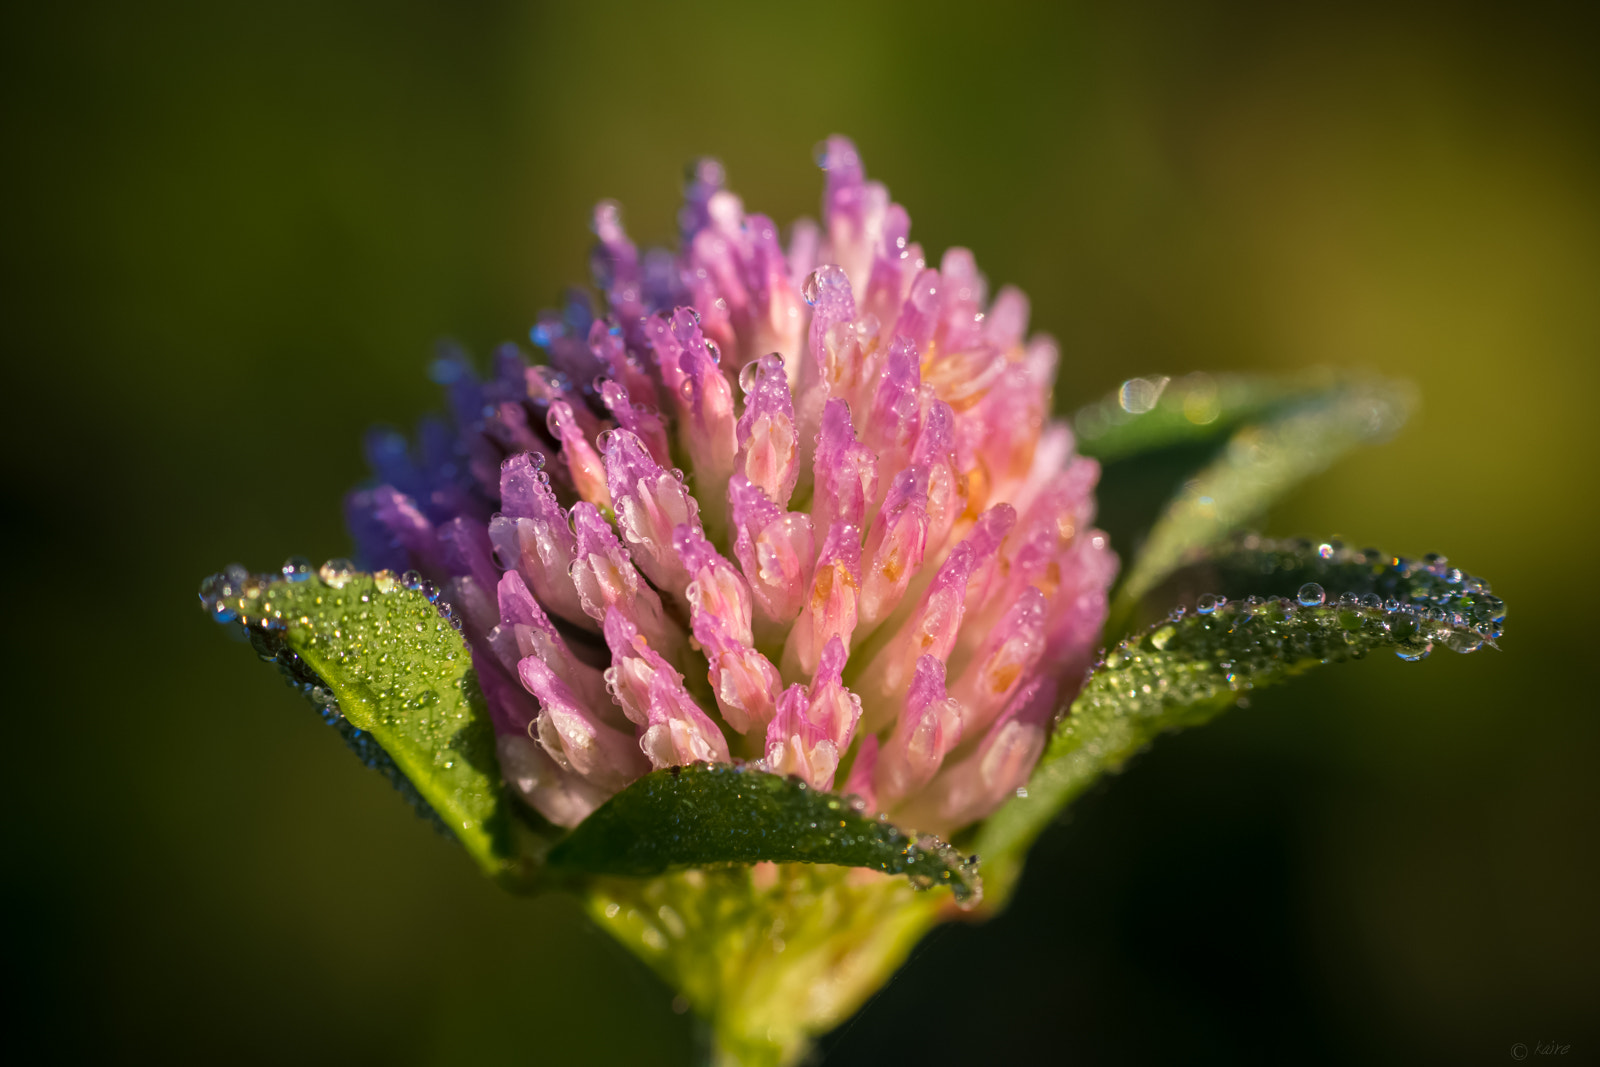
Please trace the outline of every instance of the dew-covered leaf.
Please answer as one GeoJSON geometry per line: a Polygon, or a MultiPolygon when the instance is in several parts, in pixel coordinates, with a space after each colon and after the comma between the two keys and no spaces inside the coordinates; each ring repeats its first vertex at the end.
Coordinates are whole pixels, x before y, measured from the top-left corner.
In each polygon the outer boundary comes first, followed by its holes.
{"type": "Polygon", "coordinates": [[[1478,637],[1491,641],[1499,635],[1505,607],[1487,582],[1450,565],[1446,558],[1433,553],[1415,560],[1370,548],[1355,551],[1337,540],[1323,541],[1266,539],[1252,534],[1213,547],[1174,572],[1141,602],[1139,624],[1146,625],[1179,604],[1190,608],[1207,592],[1237,601],[1250,596],[1316,599],[1319,590],[1328,598],[1354,597],[1367,607],[1406,605],[1458,617],[1478,637]]]}
{"type": "Polygon", "coordinates": [[[767,861],[863,867],[908,877],[918,888],[948,886],[962,903],[976,903],[982,890],[975,866],[944,842],[925,834],[913,838],[885,820],[865,815],[859,805],[837,795],[815,791],[798,779],[770,774],[743,765],[700,764],[656,771],[642,777],[601,806],[553,848],[548,857],[550,874],[648,876],[682,868],[767,861]]]}
{"type": "Polygon", "coordinates": [[[1413,405],[1410,390],[1399,384],[1377,380],[1360,380],[1335,385],[1314,396],[1274,409],[1269,418],[1240,427],[1208,465],[1183,484],[1149,531],[1126,574],[1112,612],[1113,624],[1126,619],[1134,603],[1189,559],[1257,519],[1275,499],[1359,444],[1376,442],[1395,433],[1413,405]]]}
{"type": "Polygon", "coordinates": [[[991,899],[1004,897],[1013,883],[1027,846],[1063,807],[1107,771],[1114,771],[1162,731],[1204,722],[1255,688],[1270,685],[1321,664],[1362,658],[1370,652],[1388,649],[1407,660],[1421,660],[1437,645],[1468,653],[1499,636],[1505,608],[1483,581],[1448,567],[1438,556],[1418,566],[1395,557],[1330,548],[1325,559],[1319,547],[1259,542],[1211,561],[1215,573],[1232,588],[1249,594],[1232,600],[1208,593],[1118,645],[1102,659],[1057,727],[1022,796],[1009,801],[979,829],[972,844],[982,860],[991,899]],[[1289,597],[1256,593],[1296,587],[1289,597]]]}
{"type": "Polygon", "coordinates": [[[278,663],[291,684],[308,696],[368,764],[386,773],[399,789],[458,838],[485,872],[511,886],[523,885],[532,871],[526,858],[533,832],[509,811],[496,758],[493,731],[465,643],[451,619],[419,589],[407,588],[389,575],[374,576],[331,565],[319,577],[305,568],[285,568],[290,578],[256,578],[237,570],[210,579],[201,596],[216,619],[244,626],[261,657],[278,663]]]}

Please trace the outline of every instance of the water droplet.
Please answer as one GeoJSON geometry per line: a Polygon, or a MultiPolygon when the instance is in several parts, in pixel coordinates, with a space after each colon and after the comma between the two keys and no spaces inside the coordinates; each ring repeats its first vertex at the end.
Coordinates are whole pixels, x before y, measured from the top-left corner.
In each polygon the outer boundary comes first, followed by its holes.
{"type": "Polygon", "coordinates": [[[1226,605],[1227,597],[1215,594],[1203,594],[1197,599],[1196,610],[1201,615],[1210,615],[1226,605]]]}
{"type": "Polygon", "coordinates": [[[1297,594],[1297,601],[1301,606],[1310,607],[1320,606],[1325,602],[1326,596],[1324,589],[1319,583],[1309,582],[1301,586],[1297,594]]]}
{"type": "Polygon", "coordinates": [[[325,562],[320,569],[319,574],[323,582],[335,589],[342,589],[356,573],[356,569],[353,563],[347,559],[337,558],[325,562]]]}
{"type": "Polygon", "coordinates": [[[313,572],[312,564],[306,558],[299,556],[294,556],[287,559],[280,569],[284,579],[293,582],[301,582],[309,580],[313,572]]]}
{"type": "Polygon", "coordinates": [[[1432,642],[1424,642],[1420,648],[1408,647],[1402,647],[1396,650],[1397,657],[1407,662],[1416,662],[1426,658],[1432,651],[1432,642]]]}
{"type": "Polygon", "coordinates": [[[752,393],[756,387],[760,369],[760,360],[753,360],[740,369],[738,383],[741,390],[746,396],[752,393]]]}
{"type": "Polygon", "coordinates": [[[1152,378],[1135,378],[1125,381],[1119,389],[1118,398],[1119,404],[1125,412],[1136,415],[1147,413],[1156,406],[1170,379],[1164,376],[1152,378]]]}
{"type": "Polygon", "coordinates": [[[1382,598],[1375,593],[1368,593],[1361,597],[1360,604],[1364,608],[1376,610],[1382,609],[1384,605],[1382,598]]]}
{"type": "Polygon", "coordinates": [[[817,303],[819,298],[819,280],[820,270],[815,270],[808,276],[802,287],[802,295],[807,304],[814,307],[817,303]]]}

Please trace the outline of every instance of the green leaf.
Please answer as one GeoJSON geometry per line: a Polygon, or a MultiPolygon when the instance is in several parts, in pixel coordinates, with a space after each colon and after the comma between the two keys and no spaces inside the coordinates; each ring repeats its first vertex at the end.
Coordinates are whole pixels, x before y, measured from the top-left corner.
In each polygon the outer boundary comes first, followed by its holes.
{"type": "Polygon", "coordinates": [[[906,876],[919,888],[949,886],[958,901],[970,907],[981,898],[981,882],[972,863],[932,835],[909,836],[884,819],[866,816],[860,803],[812,789],[798,779],[761,772],[744,765],[700,764],[656,771],[642,777],[601,806],[553,848],[547,859],[551,874],[647,876],[682,868],[770,861],[863,867],[906,876]]]}
{"type": "Polygon", "coordinates": [[[323,568],[327,581],[307,573],[298,580],[227,579],[207,598],[214,615],[225,622],[235,615],[263,657],[279,663],[292,683],[317,703],[369,764],[385,771],[456,836],[484,871],[511,887],[524,887],[533,873],[528,854],[539,849],[534,830],[512,814],[502,786],[491,722],[463,640],[454,623],[419,590],[403,588],[388,573],[376,577],[339,568],[323,568]]]}
{"type": "Polygon", "coordinates": [[[1329,382],[1196,373],[1175,380],[1161,375],[1130,379],[1107,396],[1078,410],[1072,419],[1079,452],[1108,464],[1157,450],[1212,441],[1221,438],[1241,423],[1259,420],[1278,408],[1313,398],[1327,390],[1329,382]]]}
{"type": "Polygon", "coordinates": [[[1059,811],[1104,773],[1116,770],[1161,732],[1206,721],[1252,689],[1270,685],[1324,663],[1358,659],[1377,649],[1393,649],[1402,659],[1419,660],[1439,644],[1468,653],[1499,636],[1505,608],[1482,581],[1449,569],[1438,557],[1422,568],[1396,558],[1331,548],[1325,560],[1316,546],[1258,543],[1211,562],[1214,571],[1239,590],[1296,588],[1293,597],[1251,595],[1224,603],[1209,595],[1121,643],[1098,665],[1054,733],[1027,786],[1026,794],[1009,801],[979,829],[973,846],[983,861],[990,900],[1003,899],[1013,884],[1028,845],[1059,811]],[[1299,589],[1308,581],[1318,581],[1318,588],[1299,589]]]}
{"type": "Polygon", "coordinates": [[[1126,574],[1112,612],[1112,634],[1120,631],[1135,602],[1181,565],[1260,516],[1273,501],[1302,480],[1321,471],[1349,449],[1393,435],[1413,405],[1409,389],[1394,383],[1369,380],[1347,382],[1277,410],[1270,419],[1237,429],[1219,455],[1181,488],[1155,523],[1126,574]]]}
{"type": "Polygon", "coordinates": [[[1213,548],[1175,572],[1140,603],[1141,625],[1147,625],[1176,605],[1193,606],[1203,593],[1219,594],[1235,600],[1251,596],[1298,597],[1308,584],[1316,584],[1331,596],[1354,597],[1368,607],[1401,604],[1460,617],[1475,638],[1491,642],[1499,635],[1504,615],[1504,601],[1493,595],[1488,582],[1452,567],[1444,557],[1431,554],[1417,561],[1371,549],[1353,550],[1338,541],[1272,540],[1250,535],[1213,548]]]}

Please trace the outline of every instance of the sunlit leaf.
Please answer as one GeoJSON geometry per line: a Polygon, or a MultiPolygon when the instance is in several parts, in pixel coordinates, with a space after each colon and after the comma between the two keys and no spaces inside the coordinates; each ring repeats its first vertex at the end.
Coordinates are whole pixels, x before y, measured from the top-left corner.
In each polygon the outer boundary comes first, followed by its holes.
{"type": "Polygon", "coordinates": [[[1258,518],[1274,500],[1303,480],[1321,471],[1349,449],[1391,436],[1404,420],[1412,404],[1410,390],[1394,383],[1372,380],[1346,383],[1275,412],[1270,419],[1238,428],[1218,455],[1183,486],[1154,523],[1127,572],[1112,612],[1113,625],[1125,620],[1134,603],[1184,563],[1258,518]]]}
{"type": "Polygon", "coordinates": [[[511,885],[523,883],[530,874],[528,829],[511,811],[503,790],[490,720],[464,642],[452,621],[419,590],[403,588],[394,579],[341,570],[324,580],[304,573],[295,580],[246,578],[213,591],[209,601],[219,618],[237,617],[261,655],[278,663],[292,683],[314,701],[369,765],[384,771],[404,791],[426,806],[461,842],[485,872],[511,885]]]}
{"type": "Polygon", "coordinates": [[[908,877],[918,888],[949,886],[958,901],[976,903],[982,887],[974,865],[945,843],[927,834],[912,838],[887,821],[867,815],[857,802],[812,789],[796,778],[773,775],[743,765],[701,764],[650,772],[606,802],[553,848],[548,858],[551,874],[648,876],[687,867],[768,861],[818,863],[867,868],[908,877]]]}
{"type": "Polygon", "coordinates": [[[1260,542],[1210,561],[1215,575],[1244,599],[1224,599],[1210,592],[1118,645],[1098,665],[1058,726],[1023,795],[1010,801],[981,827],[972,846],[982,859],[990,900],[1003,898],[1012,885],[1028,844],[1061,809],[1103,774],[1115,770],[1162,731],[1206,721],[1253,689],[1270,685],[1321,664],[1361,658],[1375,650],[1390,649],[1407,661],[1424,658],[1437,644],[1470,653],[1499,635],[1505,608],[1481,580],[1450,568],[1436,557],[1421,565],[1379,554],[1354,553],[1328,546],[1306,546],[1260,542]],[[1259,594],[1292,586],[1289,597],[1259,594]]]}

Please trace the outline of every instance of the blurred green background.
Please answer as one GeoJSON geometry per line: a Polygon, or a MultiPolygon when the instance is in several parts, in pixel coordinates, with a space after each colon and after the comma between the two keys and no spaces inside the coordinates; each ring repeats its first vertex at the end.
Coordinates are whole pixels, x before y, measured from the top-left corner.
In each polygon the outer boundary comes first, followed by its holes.
{"type": "Polygon", "coordinates": [[[15,1037],[42,1058],[537,1064],[688,1063],[694,1035],[663,987],[580,920],[572,900],[504,897],[361,766],[277,679],[196,610],[197,580],[225,563],[344,555],[340,493],[363,474],[357,435],[375,420],[407,424],[437,402],[423,371],[436,338],[452,334],[483,356],[586,274],[587,210],[603,195],[622,199],[635,237],[670,239],[683,163],[715,153],[748,204],[781,220],[818,210],[812,144],[834,130],[851,134],[931,252],[967,244],[994,283],[1019,283],[1065,354],[1058,401],[1067,410],[1136,373],[1360,366],[1414,379],[1425,406],[1398,438],[1314,480],[1275,513],[1268,529],[1447,555],[1492,582],[1511,607],[1503,652],[1333,667],[1155,748],[1044,838],[1014,910],[993,923],[938,932],[886,992],[824,1046],[827,1062],[1506,1062],[1514,1042],[1568,1042],[1570,1062],[1600,1062],[1600,745],[1592,653],[1597,357],[1600,353],[1600,77],[1582,8],[1186,3],[828,5],[770,7],[571,4],[34,5],[9,12],[3,38],[6,514],[10,545],[7,939],[15,1037]]]}

